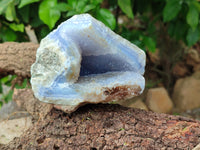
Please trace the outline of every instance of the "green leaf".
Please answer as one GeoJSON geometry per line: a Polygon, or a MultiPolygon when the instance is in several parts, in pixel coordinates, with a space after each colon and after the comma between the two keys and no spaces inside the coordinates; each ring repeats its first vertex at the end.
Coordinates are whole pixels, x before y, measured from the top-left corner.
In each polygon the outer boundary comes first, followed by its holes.
{"type": "Polygon", "coordinates": [[[96,6],[99,4],[100,4],[104,1],[102,0],[90,0],[90,4],[92,4],[96,6]]]}
{"type": "Polygon", "coordinates": [[[186,39],[187,41],[188,46],[192,46],[193,45],[199,40],[200,36],[200,31],[197,27],[194,31],[191,27],[188,31],[186,39]]]}
{"type": "Polygon", "coordinates": [[[0,79],[0,93],[3,93],[3,89],[2,84],[0,79]]]}
{"type": "Polygon", "coordinates": [[[11,90],[7,93],[9,94],[3,95],[2,99],[4,99],[6,103],[10,101],[11,99],[12,101],[13,91],[14,90],[11,90]]]}
{"type": "Polygon", "coordinates": [[[74,8],[76,7],[77,0],[67,0],[68,4],[74,8]]]}
{"type": "Polygon", "coordinates": [[[18,8],[21,8],[29,4],[40,1],[41,0],[21,0],[20,4],[19,4],[18,8]]]}
{"type": "Polygon", "coordinates": [[[0,7],[1,5],[0,10],[0,15],[4,12],[10,3],[14,1],[12,0],[2,0],[0,3],[0,7]]]}
{"type": "Polygon", "coordinates": [[[151,37],[147,37],[145,36],[143,40],[144,43],[150,52],[155,52],[156,48],[156,43],[151,37]]]}
{"type": "Polygon", "coordinates": [[[51,30],[47,27],[43,27],[43,29],[42,27],[39,35],[41,36],[41,39],[45,37],[50,31],[51,30]]]}
{"type": "Polygon", "coordinates": [[[22,19],[25,23],[29,23],[29,13],[30,15],[29,11],[30,13],[29,9],[29,5],[27,6],[22,8],[18,10],[18,12],[22,18],[22,19]]]}
{"type": "Polygon", "coordinates": [[[0,110],[3,105],[3,102],[1,100],[0,103],[0,110]]]}
{"type": "Polygon", "coordinates": [[[133,12],[131,6],[131,1],[129,0],[118,0],[118,4],[122,11],[129,17],[133,19],[134,17],[133,12]]]}
{"type": "Polygon", "coordinates": [[[4,36],[4,41],[15,41],[17,38],[17,36],[15,32],[10,29],[7,29],[5,33],[6,33],[5,38],[4,36]]]}
{"type": "Polygon", "coordinates": [[[39,25],[43,25],[43,23],[39,18],[38,16],[34,16],[33,19],[30,20],[30,25],[35,28],[41,26],[39,25]]]}
{"type": "Polygon", "coordinates": [[[27,83],[28,83],[27,79],[24,79],[22,85],[16,84],[15,83],[15,88],[18,89],[22,89],[27,87],[27,83]]]}
{"type": "Polygon", "coordinates": [[[65,12],[71,10],[71,8],[68,4],[64,3],[59,3],[53,8],[62,12],[65,12]]]}
{"type": "Polygon", "coordinates": [[[2,31],[2,33],[1,37],[3,41],[3,42],[10,41],[15,41],[17,37],[16,33],[12,30],[10,28],[6,28],[4,27],[2,31]]]}
{"type": "Polygon", "coordinates": [[[85,13],[95,8],[96,6],[92,4],[88,5],[87,5],[83,8],[82,12],[85,13]]]}
{"type": "Polygon", "coordinates": [[[9,4],[6,10],[6,14],[5,15],[7,20],[10,21],[14,21],[16,18],[16,14],[15,10],[14,1],[13,2],[9,4]]]}
{"type": "Polygon", "coordinates": [[[193,6],[194,4],[200,13],[200,3],[197,1],[193,1],[193,6]]]}
{"type": "Polygon", "coordinates": [[[76,7],[76,11],[79,13],[83,13],[83,11],[82,11],[87,4],[87,0],[81,0],[77,1],[76,7]]]}
{"type": "Polygon", "coordinates": [[[107,26],[113,30],[115,29],[116,25],[116,21],[114,16],[109,10],[105,9],[99,9],[97,12],[97,16],[96,14],[97,19],[101,21],[107,26]]]}
{"type": "Polygon", "coordinates": [[[186,17],[187,23],[193,28],[191,29],[195,29],[197,27],[199,20],[199,14],[198,10],[194,4],[193,6],[192,2],[189,7],[189,10],[186,17]]]}
{"type": "MultiPolygon", "coordinates": [[[[67,0],[69,5],[71,6],[71,10],[74,11],[78,11],[76,10],[80,8],[77,8],[78,2],[78,0],[67,0]]],[[[81,0],[81,1],[82,1],[83,0],[81,0]]]]}
{"type": "Polygon", "coordinates": [[[10,76],[12,75],[8,75],[8,76],[2,78],[1,81],[2,83],[8,86],[11,86],[13,84],[11,83],[14,78],[16,78],[16,75],[10,76]]]}
{"type": "Polygon", "coordinates": [[[80,14],[85,13],[95,8],[96,6],[96,5],[92,3],[90,5],[89,0],[80,0],[82,1],[78,0],[80,1],[76,0],[68,0],[69,7],[69,11],[66,16],[68,16],[66,17],[72,16],[76,14],[80,14]]]}
{"type": "Polygon", "coordinates": [[[174,21],[176,22],[171,22],[167,25],[169,25],[168,27],[168,31],[169,35],[177,40],[185,39],[188,29],[188,25],[184,22],[186,21],[182,21],[180,18],[179,20],[174,21]]]}
{"type": "Polygon", "coordinates": [[[1,82],[4,84],[10,80],[9,76],[4,76],[6,77],[1,78],[1,82]]]}
{"type": "Polygon", "coordinates": [[[43,0],[39,7],[39,16],[42,21],[46,24],[47,24],[50,29],[52,29],[55,25],[55,23],[59,20],[60,16],[61,15],[59,10],[53,8],[57,5],[57,0],[43,0]]]}
{"type": "Polygon", "coordinates": [[[77,12],[73,10],[72,10],[68,12],[66,16],[67,17],[69,17],[77,14],[77,12]]]}
{"type": "Polygon", "coordinates": [[[12,23],[8,25],[10,26],[9,27],[15,31],[24,32],[24,24],[18,24],[12,23]]]}
{"type": "Polygon", "coordinates": [[[168,0],[167,3],[164,8],[163,15],[164,22],[167,22],[175,18],[178,14],[181,9],[181,5],[180,0],[168,0]]]}

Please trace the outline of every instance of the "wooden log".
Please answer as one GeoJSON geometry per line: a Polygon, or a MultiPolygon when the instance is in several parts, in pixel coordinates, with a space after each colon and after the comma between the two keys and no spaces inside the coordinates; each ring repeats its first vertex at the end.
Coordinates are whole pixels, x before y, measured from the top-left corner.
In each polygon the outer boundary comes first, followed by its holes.
{"type": "Polygon", "coordinates": [[[20,90],[15,90],[13,99],[23,107],[37,119],[34,125],[19,138],[17,138],[7,145],[2,146],[1,149],[71,149],[75,150],[82,149],[156,149],[193,149],[200,141],[200,122],[187,118],[179,116],[175,116],[164,114],[160,114],[137,109],[126,108],[119,105],[102,104],[92,105],[86,105],[80,108],[75,112],[71,114],[67,114],[59,110],[54,109],[51,104],[47,104],[40,102],[34,97],[31,89],[24,89],[20,90]]]}
{"type": "MultiPolygon", "coordinates": [[[[15,90],[13,99],[22,107],[24,107],[34,118],[34,125],[29,129],[20,137],[15,139],[7,145],[0,145],[0,150],[15,149],[74,149],[72,150],[87,149],[93,150],[98,149],[150,149],[148,150],[157,149],[191,149],[200,143],[200,123],[199,121],[179,116],[175,116],[164,114],[153,113],[153,112],[136,109],[126,108],[119,105],[104,104],[86,105],[80,108],[75,113],[68,114],[60,110],[55,109],[52,104],[48,104],[40,102],[35,98],[31,89],[23,89],[19,90],[15,90]]],[[[11,52],[1,53],[2,48],[4,44],[0,44],[0,68],[2,70],[26,77],[30,77],[30,67],[35,58],[35,52],[30,55],[23,51],[27,50],[26,43],[23,47],[20,43],[20,53],[17,53],[18,57],[11,55],[11,57],[31,59],[26,61],[28,64],[20,63],[16,61],[17,65],[13,65],[12,59],[9,59],[11,52]],[[3,65],[7,63],[10,65],[3,65]]],[[[4,51],[9,47],[17,47],[19,48],[17,43],[5,43],[6,45],[4,51]]],[[[34,52],[37,46],[31,48],[34,52]]]]}
{"type": "Polygon", "coordinates": [[[19,76],[26,77],[30,77],[30,67],[33,63],[35,60],[36,55],[36,51],[39,46],[38,44],[31,43],[29,42],[25,43],[9,42],[5,42],[7,43],[0,44],[0,77],[3,76],[10,74],[15,74],[19,76]]]}

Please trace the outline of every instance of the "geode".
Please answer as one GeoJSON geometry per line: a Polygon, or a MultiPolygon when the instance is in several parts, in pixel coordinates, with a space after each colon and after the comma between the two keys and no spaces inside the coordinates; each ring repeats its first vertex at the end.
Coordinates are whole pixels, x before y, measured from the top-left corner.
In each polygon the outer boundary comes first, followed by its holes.
{"type": "Polygon", "coordinates": [[[41,101],[63,106],[69,106],[70,109],[74,109],[85,103],[92,103],[107,102],[123,100],[136,96],[142,93],[145,85],[145,81],[143,76],[145,67],[145,62],[146,56],[144,52],[136,46],[112,31],[101,22],[97,20],[88,14],[83,14],[79,15],[76,15],[64,22],[42,40],[36,54],[36,61],[31,68],[31,82],[35,97],[41,101]]]}

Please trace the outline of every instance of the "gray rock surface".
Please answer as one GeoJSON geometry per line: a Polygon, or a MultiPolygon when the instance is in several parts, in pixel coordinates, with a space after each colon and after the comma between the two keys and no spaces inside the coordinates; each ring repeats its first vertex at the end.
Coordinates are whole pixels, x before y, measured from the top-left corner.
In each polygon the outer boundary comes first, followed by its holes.
{"type": "MultiPolygon", "coordinates": [[[[17,106],[16,102],[15,102],[11,100],[12,101],[7,102],[9,103],[4,103],[2,107],[0,109],[0,121],[7,119],[11,119],[18,118],[30,115],[23,110],[25,109],[23,109],[18,106],[17,106]]],[[[3,90],[3,94],[0,94],[0,100],[4,102],[3,98],[2,100],[2,95],[5,94],[7,94],[9,92],[10,88],[10,87],[3,85],[2,84],[3,90]]]]}
{"type": "Polygon", "coordinates": [[[20,137],[20,135],[32,125],[31,117],[25,117],[23,118],[15,119],[11,120],[7,120],[0,122],[0,144],[7,144],[11,141],[16,137],[20,137]]]}
{"type": "Polygon", "coordinates": [[[19,117],[29,116],[28,112],[27,112],[23,109],[18,106],[17,105],[15,101],[10,101],[10,102],[3,104],[2,108],[0,110],[0,121],[8,119],[21,118],[19,117]]]}

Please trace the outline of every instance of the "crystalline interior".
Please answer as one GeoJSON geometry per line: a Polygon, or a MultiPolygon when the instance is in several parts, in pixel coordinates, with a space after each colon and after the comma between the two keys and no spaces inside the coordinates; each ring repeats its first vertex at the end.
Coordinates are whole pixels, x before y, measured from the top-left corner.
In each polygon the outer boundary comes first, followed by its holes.
{"type": "Polygon", "coordinates": [[[125,71],[131,71],[131,65],[124,61],[123,60],[119,61],[119,57],[115,56],[117,55],[106,54],[108,55],[92,56],[86,56],[82,57],[81,67],[80,76],[84,76],[92,74],[100,74],[108,72],[125,71]]]}

